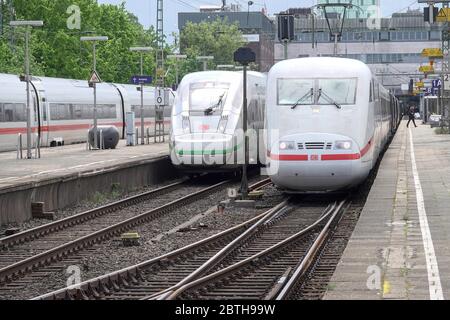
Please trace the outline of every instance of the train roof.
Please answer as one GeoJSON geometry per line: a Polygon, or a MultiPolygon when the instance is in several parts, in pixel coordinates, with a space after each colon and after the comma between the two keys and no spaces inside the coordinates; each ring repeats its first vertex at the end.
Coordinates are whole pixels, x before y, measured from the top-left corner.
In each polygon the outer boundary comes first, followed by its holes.
{"type": "MultiPolygon", "coordinates": [[[[87,79],[83,80],[63,78],[48,77],[40,76],[32,76],[32,80],[36,82],[39,81],[57,87],[63,83],[65,88],[69,84],[75,87],[82,88],[90,88],[87,79]]],[[[16,82],[20,82],[19,76],[14,74],[6,74],[0,73],[0,82],[6,82],[11,83],[16,82]]],[[[98,86],[121,86],[127,89],[131,90],[135,90],[136,85],[128,84],[120,84],[107,82],[103,82],[98,86]]],[[[145,89],[150,88],[155,88],[152,86],[145,86],[145,89]]]]}
{"type": "Polygon", "coordinates": [[[281,61],[274,66],[269,73],[269,76],[282,77],[296,76],[307,77],[356,77],[354,76],[372,78],[372,73],[369,67],[361,61],[352,59],[331,57],[311,57],[309,58],[300,58],[281,61]]]}
{"type": "MultiPolygon", "coordinates": [[[[229,82],[240,81],[242,78],[242,71],[202,71],[200,72],[196,72],[188,74],[183,78],[183,81],[193,82],[200,81],[216,80],[217,79],[223,81],[231,81],[229,82]]],[[[263,79],[266,77],[264,74],[258,72],[252,71],[248,71],[248,76],[263,79]]]]}

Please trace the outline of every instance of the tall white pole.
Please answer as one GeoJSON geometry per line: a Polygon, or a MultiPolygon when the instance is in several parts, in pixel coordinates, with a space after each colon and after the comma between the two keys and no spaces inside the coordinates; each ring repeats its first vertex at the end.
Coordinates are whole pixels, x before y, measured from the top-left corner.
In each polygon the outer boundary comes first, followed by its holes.
{"type": "Polygon", "coordinates": [[[27,124],[27,159],[32,159],[31,143],[32,129],[32,117],[31,110],[30,77],[30,50],[29,46],[31,29],[33,27],[40,27],[44,25],[43,21],[29,21],[20,20],[16,21],[10,21],[10,26],[15,27],[25,27],[25,68],[27,100],[26,104],[27,124]]]}
{"type": "MultiPolygon", "coordinates": [[[[94,81],[93,85],[94,93],[94,108],[93,112],[94,112],[93,116],[94,120],[94,148],[97,149],[98,147],[98,139],[97,134],[98,130],[97,111],[97,95],[96,84],[94,81]]],[[[93,67],[95,74],[96,72],[96,42],[94,42],[93,45],[93,67]]]]}
{"type": "MultiPolygon", "coordinates": [[[[144,135],[145,125],[144,120],[145,122],[144,111],[144,86],[142,82],[140,87],[141,89],[141,144],[144,145],[145,145],[145,140],[144,135]]],[[[140,72],[142,76],[144,75],[143,68],[143,52],[141,52],[140,57],[140,72]]]]}
{"type": "Polygon", "coordinates": [[[26,65],[25,69],[26,77],[27,104],[26,108],[27,114],[27,159],[32,159],[31,142],[32,131],[31,128],[31,117],[30,94],[30,64],[29,47],[29,43],[30,31],[29,27],[26,27],[25,44],[26,65]]]}
{"type": "Polygon", "coordinates": [[[244,64],[243,78],[243,120],[244,142],[244,146],[245,158],[242,170],[241,194],[245,201],[248,197],[248,179],[247,174],[248,176],[249,156],[249,142],[247,134],[248,126],[248,114],[247,83],[247,64],[244,64]]]}

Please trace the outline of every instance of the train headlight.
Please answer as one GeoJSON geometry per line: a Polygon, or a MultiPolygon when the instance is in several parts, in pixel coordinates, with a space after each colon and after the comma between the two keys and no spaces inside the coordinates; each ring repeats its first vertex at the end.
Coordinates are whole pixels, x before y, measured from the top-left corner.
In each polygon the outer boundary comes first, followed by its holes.
{"type": "Polygon", "coordinates": [[[226,129],[228,121],[228,116],[222,116],[220,121],[219,123],[218,130],[220,133],[224,133],[226,129]]]}
{"type": "Polygon", "coordinates": [[[295,142],[289,142],[291,141],[287,142],[284,141],[280,142],[279,147],[280,150],[294,150],[295,148],[295,142]]]}
{"type": "Polygon", "coordinates": [[[353,145],[352,141],[336,141],[335,145],[335,149],[338,150],[348,150],[352,149],[353,145]]]}
{"type": "Polygon", "coordinates": [[[188,117],[183,117],[182,124],[184,134],[185,133],[190,133],[190,121],[188,117]]]}

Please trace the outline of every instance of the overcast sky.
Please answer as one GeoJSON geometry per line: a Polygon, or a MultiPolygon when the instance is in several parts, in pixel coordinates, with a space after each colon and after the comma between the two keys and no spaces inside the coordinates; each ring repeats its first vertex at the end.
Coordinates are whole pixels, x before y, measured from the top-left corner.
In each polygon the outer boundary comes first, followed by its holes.
{"type": "MultiPolygon", "coordinates": [[[[218,0],[164,0],[165,17],[164,21],[165,25],[165,34],[170,35],[173,31],[178,31],[177,12],[187,12],[198,11],[199,5],[221,5],[222,1],[218,0]]],[[[126,5],[129,11],[133,12],[139,19],[142,24],[146,27],[156,24],[156,0],[126,0],[126,5]]],[[[269,15],[274,14],[292,7],[309,7],[317,3],[315,0],[254,0],[255,5],[252,7],[254,11],[261,10],[265,2],[269,15]]],[[[412,10],[420,7],[417,1],[407,0],[381,0],[382,16],[389,16],[394,12],[405,11],[409,6],[412,10]]],[[[101,3],[120,4],[123,0],[97,0],[101,3]]],[[[228,0],[227,3],[237,3],[246,4],[248,0],[228,0]]]]}

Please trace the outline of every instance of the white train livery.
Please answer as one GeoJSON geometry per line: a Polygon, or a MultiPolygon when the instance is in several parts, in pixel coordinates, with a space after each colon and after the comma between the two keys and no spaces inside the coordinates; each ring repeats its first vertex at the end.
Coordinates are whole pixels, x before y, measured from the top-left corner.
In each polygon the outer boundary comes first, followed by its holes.
{"type": "Polygon", "coordinates": [[[277,63],[270,72],[268,78],[266,127],[268,134],[267,140],[268,168],[272,181],[280,188],[290,192],[328,192],[355,187],[366,179],[376,162],[389,139],[395,132],[398,126],[401,114],[398,100],[376,80],[368,66],[357,60],[338,58],[317,57],[288,60],[277,63]]]}
{"type": "MultiPolygon", "coordinates": [[[[87,81],[41,77],[33,76],[30,89],[31,93],[31,125],[33,133],[39,133],[41,146],[54,146],[63,143],[67,144],[85,142],[87,138],[87,130],[93,125],[93,89],[89,87],[87,81]]],[[[23,134],[23,142],[26,146],[26,85],[17,75],[0,74],[0,151],[16,150],[19,132],[23,134]]],[[[99,83],[97,87],[97,112],[99,125],[114,125],[119,129],[122,138],[125,138],[125,113],[134,110],[136,117],[136,126],[140,129],[140,108],[141,104],[140,95],[137,86],[108,83],[99,83]]],[[[155,89],[151,87],[144,87],[144,105],[145,127],[154,127],[155,103],[155,89]]],[[[170,108],[165,109],[165,121],[170,124],[170,108]]],[[[171,101],[173,101],[173,96],[169,94],[171,101]]]]}
{"type": "MultiPolygon", "coordinates": [[[[188,172],[220,171],[235,170],[244,160],[244,142],[242,129],[243,91],[243,73],[227,71],[208,71],[193,73],[185,76],[179,86],[172,111],[172,122],[170,142],[172,164],[188,172]]],[[[254,133],[262,131],[264,127],[266,76],[256,72],[248,72],[248,128],[254,133]]],[[[264,150],[264,143],[259,142],[257,135],[253,135],[250,145],[250,163],[255,164],[259,161],[258,157],[260,144],[264,150]]]]}

